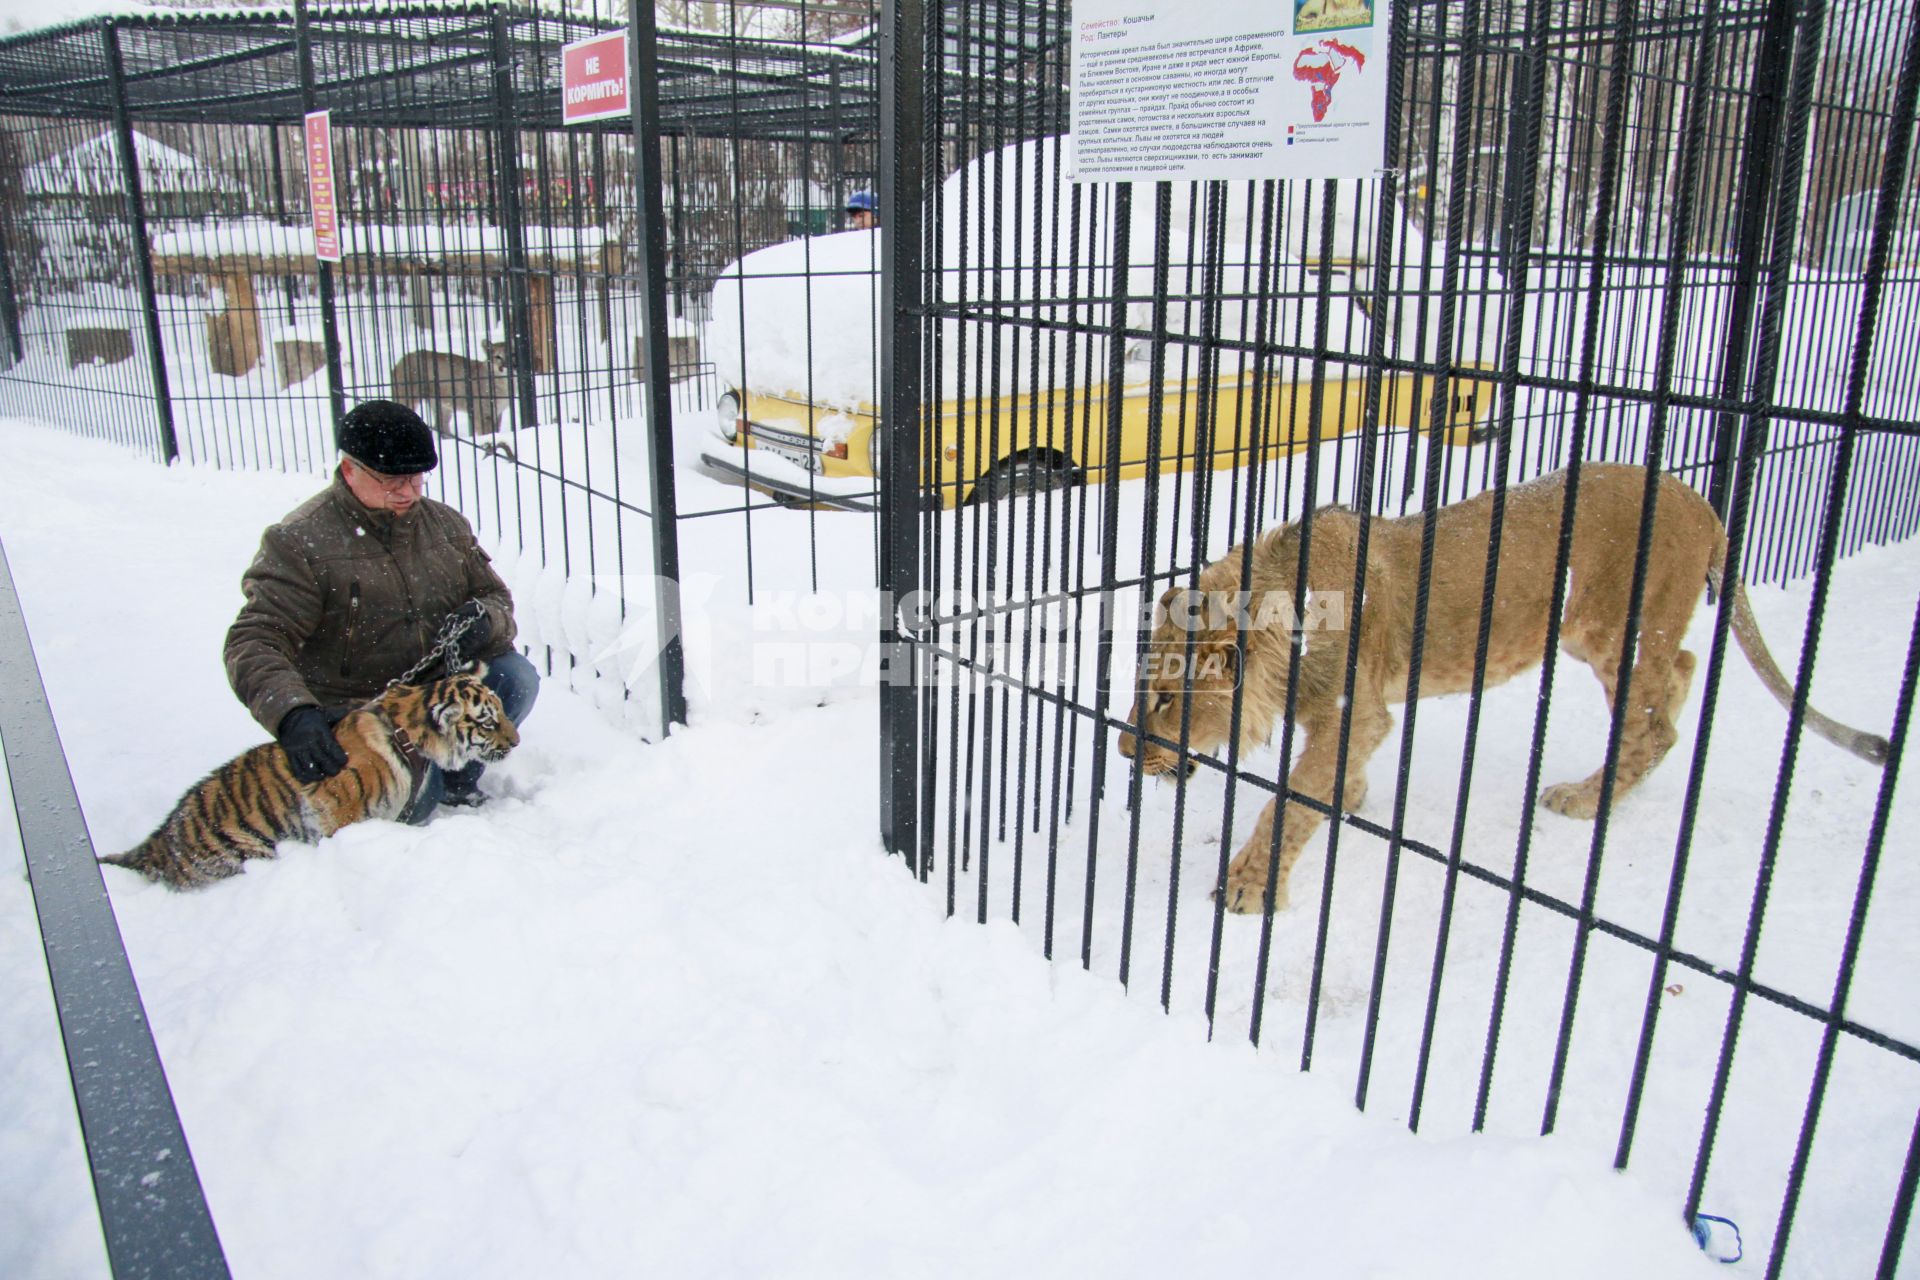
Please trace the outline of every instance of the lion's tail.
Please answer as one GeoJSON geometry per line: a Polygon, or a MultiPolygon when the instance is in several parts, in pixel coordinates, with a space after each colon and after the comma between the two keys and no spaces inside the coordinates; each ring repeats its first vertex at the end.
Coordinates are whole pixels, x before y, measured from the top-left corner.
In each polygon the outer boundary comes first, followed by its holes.
{"type": "MultiPolygon", "coordinates": [[[[1743,585],[1736,576],[1732,582],[1732,629],[1751,667],[1784,708],[1791,708],[1793,687],[1781,671],[1770,652],[1750,607],[1743,585]]],[[[1883,737],[1848,727],[1824,715],[1809,704],[1804,713],[1806,726],[1819,736],[1870,763],[1884,766],[1890,750],[1890,743],[1883,737]]],[[[1708,580],[1716,591],[1722,590],[1723,575],[1721,563],[1709,567],[1708,580]]]]}

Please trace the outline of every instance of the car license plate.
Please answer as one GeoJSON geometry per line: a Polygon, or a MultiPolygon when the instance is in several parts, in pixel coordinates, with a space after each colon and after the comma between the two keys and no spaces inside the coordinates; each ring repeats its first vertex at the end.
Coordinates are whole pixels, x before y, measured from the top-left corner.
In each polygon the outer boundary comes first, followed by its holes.
{"type": "Polygon", "coordinates": [[[755,435],[753,438],[756,446],[793,463],[809,471],[820,472],[821,468],[817,455],[808,450],[777,442],[765,436],[755,435]]]}

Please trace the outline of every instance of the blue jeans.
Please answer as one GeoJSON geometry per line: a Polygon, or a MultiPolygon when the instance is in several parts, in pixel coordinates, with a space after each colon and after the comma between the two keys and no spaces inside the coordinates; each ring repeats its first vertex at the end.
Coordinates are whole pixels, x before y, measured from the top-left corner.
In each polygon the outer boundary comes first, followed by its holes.
{"type": "MultiPolygon", "coordinates": [[[[510,651],[488,661],[488,671],[482,682],[500,697],[506,715],[518,728],[536,701],[540,681],[537,670],[529,660],[517,652],[510,651]]],[[[476,760],[449,776],[437,766],[429,764],[410,822],[415,825],[423,824],[431,818],[445,795],[450,780],[457,789],[470,791],[486,768],[484,762],[476,760]]]]}

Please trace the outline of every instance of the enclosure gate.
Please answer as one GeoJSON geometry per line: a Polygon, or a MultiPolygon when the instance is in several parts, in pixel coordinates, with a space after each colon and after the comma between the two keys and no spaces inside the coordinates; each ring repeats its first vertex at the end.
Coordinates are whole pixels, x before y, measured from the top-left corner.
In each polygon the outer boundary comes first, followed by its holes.
{"type": "Polygon", "coordinates": [[[1375,5],[1365,73],[1387,76],[1387,164],[1365,182],[1074,183],[1067,131],[1073,12],[1052,0],[896,0],[883,27],[884,456],[881,817],[885,841],[958,912],[1030,925],[1041,949],[1155,989],[1163,1005],[1355,1079],[1355,1100],[1425,1131],[1563,1132],[1671,1192],[1685,1215],[1733,1218],[1767,1272],[1896,1273],[1920,1170],[1920,1031],[1902,973],[1917,957],[1898,937],[1916,885],[1882,851],[1920,844],[1920,814],[1897,786],[1920,652],[1910,561],[1842,557],[1912,535],[1920,518],[1920,256],[1912,158],[1920,37],[1916,7],[1789,0],[1417,0],[1375,5]],[[1728,580],[1745,579],[1792,682],[1783,708],[1727,659],[1736,592],[1716,592],[1693,620],[1699,679],[1677,709],[1678,749],[1629,798],[1620,763],[1659,503],[1661,473],[1698,490],[1726,523],[1728,580]],[[1622,667],[1616,707],[1557,649],[1573,527],[1570,502],[1542,529],[1509,525],[1509,492],[1562,467],[1568,494],[1603,484],[1602,462],[1633,463],[1634,529],[1613,556],[1632,571],[1623,648],[1586,659],[1622,667]],[[1272,586],[1287,593],[1272,748],[1245,687],[1250,621],[1156,645],[1148,629],[1162,591],[1250,587],[1251,540],[1288,520],[1300,526],[1272,586]],[[1539,673],[1487,670],[1506,534],[1556,566],[1539,673]],[[1412,627],[1396,731],[1353,724],[1360,631],[1372,593],[1401,591],[1412,627]],[[1344,656],[1327,793],[1289,781],[1302,661],[1323,645],[1344,656]],[[1423,655],[1451,588],[1473,602],[1452,645],[1475,658],[1467,698],[1417,702],[1423,655]],[[1251,888],[1228,881],[1234,848],[1273,797],[1288,801],[1252,868],[1296,826],[1332,818],[1289,876],[1278,858],[1251,888]],[[1493,516],[1447,588],[1437,512],[1478,493],[1493,516]],[[1888,740],[1883,763],[1804,741],[1815,704],[1888,740]],[[1168,716],[1153,736],[1172,786],[1115,748],[1142,731],[1135,687],[1150,676],[1168,716]],[[1599,764],[1597,821],[1545,812],[1540,784],[1599,764]],[[1386,580],[1366,551],[1398,528],[1416,539],[1418,575],[1386,580]],[[1345,579],[1304,580],[1319,538],[1358,528],[1345,579]],[[1328,501],[1361,514],[1329,525],[1328,501]]]}

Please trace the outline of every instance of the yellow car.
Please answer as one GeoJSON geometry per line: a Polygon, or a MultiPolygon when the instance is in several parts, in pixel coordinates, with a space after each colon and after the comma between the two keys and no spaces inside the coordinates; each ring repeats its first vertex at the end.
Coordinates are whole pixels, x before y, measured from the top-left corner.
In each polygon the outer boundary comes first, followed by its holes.
{"type": "MultiPolygon", "coordinates": [[[[1109,418],[1104,390],[1096,387],[1074,394],[1058,389],[1000,399],[947,401],[941,407],[936,449],[922,459],[923,484],[945,506],[1105,479],[1110,454],[1105,444],[1109,418]]],[[[1159,397],[1162,411],[1158,449],[1150,449],[1153,392],[1149,380],[1125,383],[1120,411],[1120,476],[1134,479],[1154,470],[1243,466],[1305,448],[1311,437],[1311,373],[1296,380],[1257,379],[1245,373],[1204,386],[1185,383],[1167,385],[1159,397]]],[[[844,410],[809,404],[793,396],[724,389],[715,410],[718,434],[737,449],[767,452],[792,465],[786,469],[710,451],[708,462],[788,498],[862,507],[877,485],[880,443],[873,407],[863,404],[844,410]]],[[[1429,379],[1403,373],[1382,378],[1382,426],[1425,431],[1430,427],[1429,379]]],[[[1341,377],[1330,371],[1322,385],[1320,437],[1325,440],[1360,429],[1366,391],[1364,375],[1341,377]]],[[[1478,438],[1491,401],[1489,388],[1475,381],[1454,381],[1446,442],[1459,445],[1478,438]]]]}
{"type": "MultiPolygon", "coordinates": [[[[942,319],[935,328],[941,369],[925,383],[927,400],[940,396],[936,428],[920,442],[922,487],[943,506],[1104,479],[1112,463],[1109,358],[1110,234],[1091,216],[1079,243],[1061,246],[1024,244],[1020,229],[1032,210],[981,229],[951,211],[978,206],[977,191],[997,189],[988,165],[1009,162],[1013,150],[978,160],[949,179],[941,265],[928,286],[943,317],[990,310],[1003,320],[942,319]]],[[[1305,448],[1314,432],[1314,363],[1304,356],[1246,359],[1232,343],[1258,327],[1291,346],[1310,347],[1324,296],[1329,346],[1357,355],[1369,349],[1372,228],[1350,217],[1320,261],[1233,261],[1245,225],[1219,218],[1215,245],[1171,249],[1165,366],[1157,395],[1150,360],[1155,316],[1149,302],[1129,305],[1117,410],[1119,474],[1128,479],[1156,470],[1239,467],[1305,448]],[[1207,331],[1227,341],[1203,376],[1201,296],[1217,298],[1207,331]]],[[[882,443],[877,427],[878,233],[856,231],[769,246],[728,267],[715,285],[706,342],[720,381],[714,421],[720,444],[701,455],[710,467],[789,500],[862,508],[872,506],[882,443]]],[[[1434,302],[1418,324],[1416,282],[1438,282],[1438,271],[1403,256],[1390,297],[1389,357],[1433,359],[1434,302]]],[[[1361,429],[1367,371],[1350,357],[1326,359],[1320,371],[1318,434],[1324,441],[1361,429]]],[[[1381,424],[1389,429],[1429,430],[1433,377],[1395,371],[1381,376],[1381,424]]],[[[1447,443],[1465,444],[1479,436],[1494,407],[1490,382],[1455,376],[1444,418],[1447,443]]],[[[1499,294],[1484,288],[1456,308],[1457,349],[1477,355],[1498,337],[1499,294]]],[[[1138,300],[1151,282],[1153,242],[1150,216],[1132,218],[1128,294],[1138,300]]],[[[1040,143],[1027,143],[1018,168],[1039,192],[1053,191],[1040,143]]],[[[1306,196],[1290,220],[1319,222],[1306,196]]],[[[1470,373],[1491,368],[1490,360],[1467,358],[1455,366],[1470,373]]],[[[1364,208],[1366,194],[1343,182],[1346,203],[1364,208]]],[[[1188,226],[1184,209],[1175,208],[1172,226],[1188,226]]]]}

